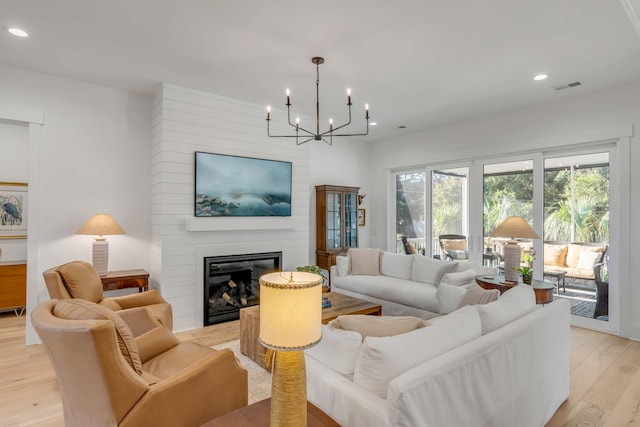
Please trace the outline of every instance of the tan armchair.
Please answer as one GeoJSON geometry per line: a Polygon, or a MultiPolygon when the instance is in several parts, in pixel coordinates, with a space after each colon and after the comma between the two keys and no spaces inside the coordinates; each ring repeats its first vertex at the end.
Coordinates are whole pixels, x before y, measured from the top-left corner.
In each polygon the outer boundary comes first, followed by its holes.
{"type": "Polygon", "coordinates": [[[219,351],[190,342],[179,342],[171,332],[152,318],[144,307],[128,311],[128,320],[135,320],[138,324],[132,325],[142,333],[135,338],[127,324],[118,314],[100,305],[79,299],[54,300],[38,304],[31,314],[33,326],[44,343],[56,372],[64,409],[65,425],[69,427],[80,426],[198,426],[222,414],[246,405],[248,400],[248,372],[238,364],[232,351],[227,349],[219,351]]]}
{"type": "Polygon", "coordinates": [[[152,290],[124,296],[104,298],[102,283],[100,277],[92,264],[84,261],[74,261],[45,271],[43,275],[51,299],[61,299],[80,298],[109,308],[114,311],[119,311],[139,307],[145,307],[150,311],[151,315],[171,331],[173,327],[172,308],[157,290],[152,290]]]}

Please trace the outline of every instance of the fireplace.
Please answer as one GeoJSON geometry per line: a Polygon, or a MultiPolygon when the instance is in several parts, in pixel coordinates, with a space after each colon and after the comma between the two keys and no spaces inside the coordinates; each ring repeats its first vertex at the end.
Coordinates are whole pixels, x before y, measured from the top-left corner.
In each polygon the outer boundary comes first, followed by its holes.
{"type": "Polygon", "coordinates": [[[281,270],[282,260],[282,252],[262,253],[204,257],[204,326],[238,319],[241,308],[259,304],[259,278],[264,274],[281,270]]]}

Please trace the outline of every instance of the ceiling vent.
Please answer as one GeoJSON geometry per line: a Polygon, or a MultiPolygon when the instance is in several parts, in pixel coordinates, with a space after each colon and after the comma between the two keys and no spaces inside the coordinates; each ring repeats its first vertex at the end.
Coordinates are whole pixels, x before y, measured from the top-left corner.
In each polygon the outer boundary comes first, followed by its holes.
{"type": "Polygon", "coordinates": [[[584,84],[580,81],[577,81],[569,83],[553,86],[552,87],[554,90],[559,91],[571,88],[577,87],[582,85],[584,84]]]}

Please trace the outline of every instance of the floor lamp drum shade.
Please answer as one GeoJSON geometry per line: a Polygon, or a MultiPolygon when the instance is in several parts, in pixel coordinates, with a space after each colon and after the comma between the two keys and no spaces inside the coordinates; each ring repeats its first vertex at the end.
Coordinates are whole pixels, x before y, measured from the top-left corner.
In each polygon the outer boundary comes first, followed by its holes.
{"type": "Polygon", "coordinates": [[[505,237],[510,239],[503,248],[504,262],[504,272],[505,280],[515,282],[519,282],[519,273],[515,270],[520,267],[521,252],[521,248],[517,243],[516,238],[527,239],[539,239],[540,237],[524,218],[519,216],[509,216],[491,233],[492,237],[505,237]]]}
{"type": "Polygon", "coordinates": [[[271,408],[270,413],[270,426],[294,427],[307,425],[306,371],[303,350],[317,344],[321,338],[322,304],[322,289],[323,277],[315,273],[297,272],[271,272],[260,277],[260,329],[259,340],[262,345],[273,351],[271,408]]]}
{"type": "Polygon", "coordinates": [[[111,216],[107,214],[96,214],[87,221],[76,233],[83,235],[95,235],[97,236],[93,244],[92,259],[92,263],[100,276],[106,276],[108,269],[108,262],[109,250],[108,243],[105,236],[110,235],[125,234],[125,232],[111,216]]]}

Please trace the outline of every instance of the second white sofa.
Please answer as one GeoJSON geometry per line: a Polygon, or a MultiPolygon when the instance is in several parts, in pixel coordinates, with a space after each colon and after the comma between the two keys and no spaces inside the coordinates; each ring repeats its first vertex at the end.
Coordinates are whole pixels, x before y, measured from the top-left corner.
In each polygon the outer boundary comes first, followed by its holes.
{"type": "Polygon", "coordinates": [[[441,283],[465,287],[474,284],[476,275],[496,275],[496,269],[467,261],[444,261],[417,255],[400,255],[382,251],[378,249],[361,249],[350,249],[347,256],[337,256],[337,265],[331,267],[331,291],[336,292],[382,305],[382,315],[403,316],[408,315],[428,319],[447,313],[443,306],[451,305],[443,299],[448,297],[437,289],[441,283]]]}

